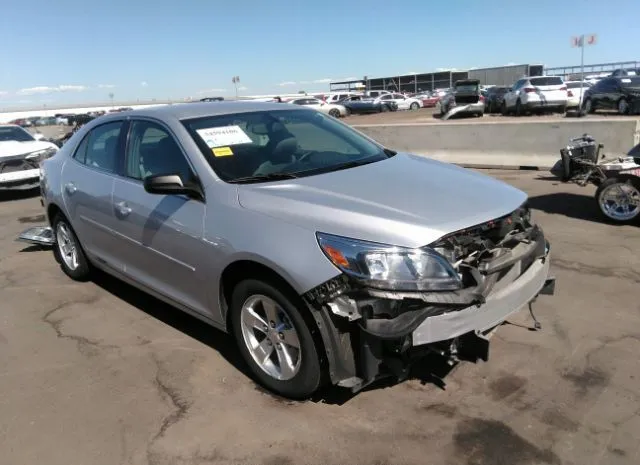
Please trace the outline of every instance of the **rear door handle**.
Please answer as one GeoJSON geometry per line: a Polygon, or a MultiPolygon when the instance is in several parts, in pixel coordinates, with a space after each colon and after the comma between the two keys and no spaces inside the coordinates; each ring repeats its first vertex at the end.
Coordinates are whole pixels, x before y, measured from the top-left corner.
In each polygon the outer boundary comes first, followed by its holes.
{"type": "Polygon", "coordinates": [[[123,201],[116,204],[116,209],[119,214],[119,215],[124,217],[129,215],[132,211],[132,210],[127,204],[125,201],[123,201]]]}
{"type": "Polygon", "coordinates": [[[66,184],[65,187],[66,192],[70,195],[74,194],[77,190],[77,188],[73,182],[70,182],[66,184]]]}

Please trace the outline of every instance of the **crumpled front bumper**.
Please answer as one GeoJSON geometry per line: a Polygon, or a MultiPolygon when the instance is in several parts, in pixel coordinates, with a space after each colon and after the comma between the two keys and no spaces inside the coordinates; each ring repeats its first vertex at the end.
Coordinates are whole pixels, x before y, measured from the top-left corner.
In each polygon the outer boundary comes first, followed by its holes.
{"type": "MultiPolygon", "coordinates": [[[[532,301],[546,286],[550,286],[552,281],[549,281],[549,253],[545,257],[537,259],[526,271],[508,285],[503,288],[492,293],[487,297],[485,303],[426,318],[412,333],[412,342],[414,346],[422,345],[450,339],[472,332],[481,333],[505,321],[511,315],[517,312],[532,301]]],[[[518,275],[520,271],[518,263],[510,272],[518,275]]]]}

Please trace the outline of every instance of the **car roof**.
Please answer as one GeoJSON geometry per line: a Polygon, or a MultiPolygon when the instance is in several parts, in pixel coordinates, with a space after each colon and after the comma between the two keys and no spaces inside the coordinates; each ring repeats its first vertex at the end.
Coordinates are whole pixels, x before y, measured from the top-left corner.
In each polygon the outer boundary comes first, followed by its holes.
{"type": "MultiPolygon", "coordinates": [[[[105,121],[113,119],[119,119],[123,117],[132,117],[136,116],[163,119],[169,119],[184,120],[196,118],[259,111],[281,110],[285,108],[291,110],[291,106],[283,107],[282,103],[276,102],[256,102],[249,100],[244,101],[193,102],[162,105],[119,112],[102,116],[100,121],[105,121]]],[[[314,98],[310,97],[302,96],[298,98],[314,98]]]]}

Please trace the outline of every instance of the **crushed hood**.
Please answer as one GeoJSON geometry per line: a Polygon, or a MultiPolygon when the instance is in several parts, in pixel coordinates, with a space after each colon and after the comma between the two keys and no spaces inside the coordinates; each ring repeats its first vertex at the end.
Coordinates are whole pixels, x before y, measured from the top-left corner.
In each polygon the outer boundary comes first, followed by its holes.
{"type": "Polygon", "coordinates": [[[310,230],[407,247],[420,247],[433,242],[444,235],[508,214],[523,204],[528,197],[525,193],[501,181],[457,166],[422,157],[401,153],[389,159],[349,169],[296,179],[258,184],[238,185],[238,196],[241,207],[274,217],[310,230]]]}
{"type": "Polygon", "coordinates": [[[57,149],[56,145],[49,142],[41,141],[27,141],[23,142],[15,141],[0,141],[0,159],[2,158],[25,154],[47,149],[52,147],[57,149]]]}

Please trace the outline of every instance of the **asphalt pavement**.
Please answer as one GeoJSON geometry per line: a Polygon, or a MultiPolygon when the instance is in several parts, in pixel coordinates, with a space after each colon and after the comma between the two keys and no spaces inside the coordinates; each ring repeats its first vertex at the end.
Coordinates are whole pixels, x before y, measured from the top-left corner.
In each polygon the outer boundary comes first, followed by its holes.
{"type": "Polygon", "coordinates": [[[531,331],[533,323],[527,311],[521,311],[495,333],[489,363],[462,363],[449,373],[434,361],[422,363],[411,380],[395,385],[381,384],[351,397],[339,389],[329,389],[310,402],[289,402],[262,391],[250,378],[229,337],[123,283],[100,274],[90,283],[74,283],[62,273],[49,251],[13,241],[19,232],[44,220],[38,197],[2,195],[0,208],[0,464],[94,465],[135,464],[222,464],[503,465],[573,464],[636,465],[640,462],[638,434],[640,430],[640,316],[638,302],[640,232],[635,226],[613,226],[600,222],[591,189],[558,184],[539,172],[492,172],[496,176],[530,193],[535,216],[551,240],[552,269],[557,278],[556,295],[540,297],[533,308],[543,330],[531,331]]]}

